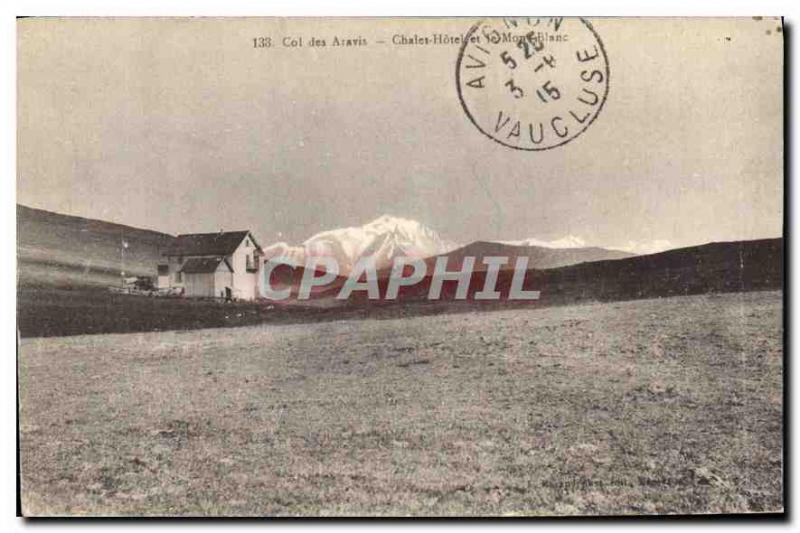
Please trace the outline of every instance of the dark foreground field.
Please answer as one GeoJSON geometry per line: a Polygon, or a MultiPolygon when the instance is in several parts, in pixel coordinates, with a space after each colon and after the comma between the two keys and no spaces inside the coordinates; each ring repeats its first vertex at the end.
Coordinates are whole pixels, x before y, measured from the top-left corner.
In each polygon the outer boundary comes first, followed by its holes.
{"type": "Polygon", "coordinates": [[[332,301],[291,302],[287,304],[263,301],[252,302],[240,301],[227,303],[219,300],[186,298],[174,298],[112,293],[105,289],[37,286],[21,286],[17,293],[17,322],[21,337],[52,337],[91,334],[181,330],[249,326],[259,324],[292,324],[367,318],[390,319],[408,316],[423,316],[497,309],[541,306],[539,301],[517,302],[489,301],[480,303],[465,301],[368,302],[364,304],[332,301]]]}
{"type": "Polygon", "coordinates": [[[19,383],[23,510],[28,515],[90,514],[95,515],[512,515],[757,512],[782,510],[782,305],[780,292],[756,292],[602,304],[383,320],[363,320],[173,332],[24,339],[20,347],[19,383]]]}

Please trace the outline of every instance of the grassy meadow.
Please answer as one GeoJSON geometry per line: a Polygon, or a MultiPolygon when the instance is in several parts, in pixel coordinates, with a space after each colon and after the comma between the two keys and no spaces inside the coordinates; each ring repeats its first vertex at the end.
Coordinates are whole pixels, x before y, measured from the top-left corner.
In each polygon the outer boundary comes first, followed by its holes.
{"type": "Polygon", "coordinates": [[[26,515],[204,515],[353,516],[549,515],[761,512],[782,510],[782,293],[754,292],[377,320],[360,319],[300,324],[264,324],[237,328],[22,339],[19,352],[20,440],[23,509],[26,515]]]}

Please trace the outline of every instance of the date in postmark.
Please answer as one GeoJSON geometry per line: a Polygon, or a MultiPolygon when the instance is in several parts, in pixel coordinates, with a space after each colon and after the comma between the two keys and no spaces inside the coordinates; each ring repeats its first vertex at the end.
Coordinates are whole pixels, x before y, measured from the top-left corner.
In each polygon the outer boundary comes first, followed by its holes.
{"type": "Polygon", "coordinates": [[[609,91],[610,68],[603,42],[590,23],[582,18],[549,17],[519,17],[481,20],[470,29],[459,52],[456,69],[456,83],[461,104],[467,116],[479,131],[496,142],[513,149],[536,151],[551,149],[566,144],[580,135],[595,121],[603,107],[609,91]],[[481,39],[469,39],[476,34],[481,39]]]}

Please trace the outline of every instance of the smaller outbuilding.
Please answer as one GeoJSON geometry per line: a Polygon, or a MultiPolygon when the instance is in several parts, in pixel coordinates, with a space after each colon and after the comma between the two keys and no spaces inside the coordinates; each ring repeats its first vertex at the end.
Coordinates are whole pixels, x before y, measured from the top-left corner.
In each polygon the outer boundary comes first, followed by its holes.
{"type": "Polygon", "coordinates": [[[220,297],[228,299],[232,298],[233,276],[233,268],[225,257],[206,257],[204,258],[188,258],[184,263],[180,271],[183,275],[185,290],[187,295],[199,297],[220,297]]]}

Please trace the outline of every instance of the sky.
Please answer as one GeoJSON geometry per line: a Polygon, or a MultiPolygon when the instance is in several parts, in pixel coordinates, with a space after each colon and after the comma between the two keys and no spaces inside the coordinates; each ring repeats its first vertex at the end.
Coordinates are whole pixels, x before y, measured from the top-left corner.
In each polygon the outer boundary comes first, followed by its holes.
{"type": "Polygon", "coordinates": [[[296,244],[322,230],[363,224],[385,214],[418,220],[451,241],[540,239],[573,239],[592,245],[643,251],[711,242],[776,237],[782,234],[783,174],[782,34],[776,19],[590,19],[606,50],[611,74],[608,96],[600,115],[582,135],[565,145],[542,152],[512,150],[483,136],[465,115],[456,92],[455,71],[459,45],[393,45],[396,35],[464,34],[475,21],[468,19],[21,19],[18,24],[18,204],[172,233],[251,229],[263,245],[280,240],[296,244]],[[329,46],[333,38],[364,37],[368,46],[347,48],[329,46]],[[325,38],[329,47],[308,47],[311,37],[325,38]],[[270,48],[254,48],[256,37],[270,37],[270,48]],[[303,39],[303,47],[283,47],[283,39],[303,39]]]}

